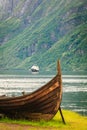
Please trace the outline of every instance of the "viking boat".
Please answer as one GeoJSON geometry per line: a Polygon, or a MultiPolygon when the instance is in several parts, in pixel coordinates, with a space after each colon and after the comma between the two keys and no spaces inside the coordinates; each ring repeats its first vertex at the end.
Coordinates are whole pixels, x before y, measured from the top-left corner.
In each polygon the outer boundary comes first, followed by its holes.
{"type": "Polygon", "coordinates": [[[4,96],[0,97],[0,113],[3,114],[8,117],[12,119],[20,119],[37,120],[46,120],[46,121],[50,120],[54,117],[58,110],[59,110],[63,121],[65,123],[64,119],[60,105],[61,105],[62,95],[62,83],[61,76],[60,63],[58,60],[57,69],[58,71],[55,77],[45,85],[33,92],[29,94],[24,94],[23,96],[15,97],[6,97],[4,96]]]}

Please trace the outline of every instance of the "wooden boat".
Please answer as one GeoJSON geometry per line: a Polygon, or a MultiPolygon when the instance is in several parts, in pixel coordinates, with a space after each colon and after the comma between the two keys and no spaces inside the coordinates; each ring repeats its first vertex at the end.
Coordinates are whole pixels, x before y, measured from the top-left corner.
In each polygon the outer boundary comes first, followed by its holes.
{"type": "Polygon", "coordinates": [[[8,117],[15,119],[21,119],[38,120],[50,120],[54,117],[58,110],[59,110],[62,117],[63,122],[65,123],[62,113],[60,105],[61,105],[62,95],[62,83],[61,76],[60,63],[58,60],[58,72],[54,78],[45,85],[43,86],[37,90],[29,94],[24,94],[23,96],[15,97],[4,97],[0,98],[0,112],[8,117]]]}

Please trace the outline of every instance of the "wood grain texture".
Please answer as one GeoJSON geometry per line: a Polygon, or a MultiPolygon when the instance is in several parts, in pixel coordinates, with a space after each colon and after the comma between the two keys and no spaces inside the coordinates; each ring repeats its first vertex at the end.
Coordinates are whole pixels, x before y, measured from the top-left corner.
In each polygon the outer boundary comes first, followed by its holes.
{"type": "Polygon", "coordinates": [[[62,97],[62,82],[61,77],[60,64],[58,61],[58,72],[56,76],[50,81],[48,83],[37,90],[31,93],[32,94],[27,94],[22,96],[16,97],[4,97],[6,98],[2,97],[0,99],[0,113],[2,113],[11,118],[25,119],[34,120],[39,120],[43,119],[45,120],[49,120],[53,118],[57,112],[60,106],[62,97]]]}

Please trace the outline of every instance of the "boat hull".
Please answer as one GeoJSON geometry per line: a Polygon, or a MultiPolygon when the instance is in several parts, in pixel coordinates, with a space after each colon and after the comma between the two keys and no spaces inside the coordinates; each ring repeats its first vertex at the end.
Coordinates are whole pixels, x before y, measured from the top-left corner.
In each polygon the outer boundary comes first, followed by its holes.
{"type": "Polygon", "coordinates": [[[10,98],[8,97],[0,98],[0,113],[2,113],[6,115],[8,117],[16,119],[20,119],[37,120],[50,120],[54,117],[58,110],[60,106],[62,98],[62,90],[61,79],[61,75],[59,74],[57,74],[54,78],[45,85],[40,88],[34,92],[30,93],[32,94],[27,94],[22,96],[16,97],[10,97],[10,98]]]}

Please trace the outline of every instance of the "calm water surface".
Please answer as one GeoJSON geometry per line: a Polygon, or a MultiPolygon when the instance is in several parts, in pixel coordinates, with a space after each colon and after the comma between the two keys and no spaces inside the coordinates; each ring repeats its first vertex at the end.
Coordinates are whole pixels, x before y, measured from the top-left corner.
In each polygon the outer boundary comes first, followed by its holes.
{"type": "MultiPolygon", "coordinates": [[[[64,75],[62,76],[63,82],[63,95],[61,107],[65,109],[67,109],[75,111],[83,115],[87,115],[87,75],[74,75],[76,76],[70,75],[64,75]]],[[[45,84],[51,79],[52,79],[53,76],[51,75],[34,75],[28,76],[24,75],[22,76],[4,75],[0,75],[0,95],[4,95],[4,94],[8,96],[15,96],[22,95],[22,92],[25,91],[25,93],[29,93],[36,90],[41,87],[41,86],[45,84]]]]}

